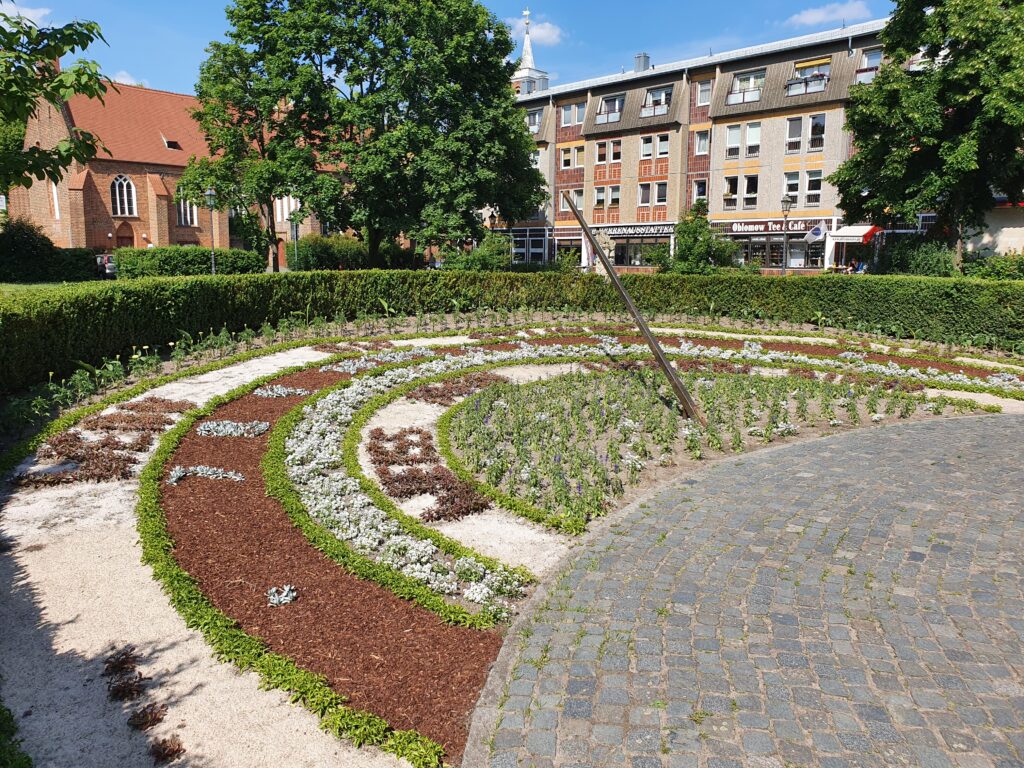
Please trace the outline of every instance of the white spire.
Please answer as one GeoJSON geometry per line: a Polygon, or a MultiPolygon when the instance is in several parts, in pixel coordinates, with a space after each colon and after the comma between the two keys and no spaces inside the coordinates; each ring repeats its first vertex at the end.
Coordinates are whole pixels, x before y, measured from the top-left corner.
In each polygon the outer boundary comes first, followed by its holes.
{"type": "Polygon", "coordinates": [[[524,24],[525,28],[522,59],[520,66],[521,69],[536,69],[535,64],[530,35],[530,17],[531,13],[528,7],[522,12],[525,19],[524,24]]]}

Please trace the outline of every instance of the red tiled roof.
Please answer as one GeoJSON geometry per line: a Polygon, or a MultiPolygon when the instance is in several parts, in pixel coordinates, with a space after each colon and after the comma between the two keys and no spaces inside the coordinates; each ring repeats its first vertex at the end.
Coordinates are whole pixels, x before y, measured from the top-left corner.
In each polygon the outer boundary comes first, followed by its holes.
{"type": "Polygon", "coordinates": [[[117,92],[112,86],[107,92],[102,103],[98,100],[76,95],[69,100],[68,105],[74,126],[98,135],[112,157],[101,151],[97,159],[107,158],[125,162],[150,163],[184,167],[192,154],[203,158],[209,154],[203,133],[190,114],[199,106],[196,97],[134,86],[117,84],[117,92]],[[164,140],[178,143],[182,149],[169,149],[164,140]]]}

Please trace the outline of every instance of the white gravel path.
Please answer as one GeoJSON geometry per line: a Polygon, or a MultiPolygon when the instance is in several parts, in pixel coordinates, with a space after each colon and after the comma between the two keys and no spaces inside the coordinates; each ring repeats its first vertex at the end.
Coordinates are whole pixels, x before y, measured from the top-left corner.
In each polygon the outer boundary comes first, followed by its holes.
{"type": "Polygon", "coordinates": [[[393,340],[392,343],[395,347],[403,347],[418,348],[436,346],[451,346],[474,343],[476,340],[469,336],[461,335],[454,335],[452,336],[393,340]]]}
{"type": "MultiPolygon", "coordinates": [[[[281,692],[259,690],[259,677],[215,660],[202,636],[186,627],[142,562],[135,524],[136,480],[17,491],[0,499],[0,697],[15,714],[24,748],[39,768],[150,768],[147,737],[129,728],[126,721],[131,709],[153,701],[169,706],[165,721],[150,731],[154,739],[176,733],[185,747],[184,764],[214,768],[299,767],[408,768],[408,763],[372,749],[357,749],[319,730],[316,717],[294,704],[281,692]],[[149,679],[143,697],[128,708],[108,700],[101,665],[112,651],[132,643],[143,658],[139,668],[149,679]]],[[[205,402],[254,378],[327,355],[303,347],[157,388],[145,395],[205,402]]]]}
{"type": "Polygon", "coordinates": [[[961,356],[954,359],[954,362],[958,362],[971,365],[1015,372],[1018,373],[1024,373],[1024,366],[1008,363],[985,359],[961,356]]]}
{"type": "Polygon", "coordinates": [[[799,335],[785,336],[752,333],[705,331],[687,328],[651,327],[652,332],[657,336],[668,335],[675,335],[693,338],[715,338],[749,340],[761,342],[774,342],[812,344],[831,346],[838,345],[838,340],[827,337],[797,336],[799,335]]]}

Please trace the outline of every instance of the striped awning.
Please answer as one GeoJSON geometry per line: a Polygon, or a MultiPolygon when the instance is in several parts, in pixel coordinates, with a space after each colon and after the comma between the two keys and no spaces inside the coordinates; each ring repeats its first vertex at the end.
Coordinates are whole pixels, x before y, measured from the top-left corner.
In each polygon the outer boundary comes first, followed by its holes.
{"type": "Polygon", "coordinates": [[[842,243],[866,244],[878,233],[883,231],[881,227],[870,225],[854,225],[850,226],[845,226],[827,235],[833,242],[842,243]]]}

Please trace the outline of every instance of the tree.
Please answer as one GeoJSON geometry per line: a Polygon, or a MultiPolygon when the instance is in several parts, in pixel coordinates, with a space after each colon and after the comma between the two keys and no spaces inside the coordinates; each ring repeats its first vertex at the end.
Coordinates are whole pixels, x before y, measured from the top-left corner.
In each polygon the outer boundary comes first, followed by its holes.
{"type": "Polygon", "coordinates": [[[301,61],[303,53],[280,30],[287,7],[277,0],[240,0],[226,10],[231,27],[227,42],[213,42],[207,50],[208,57],[201,66],[196,92],[200,106],[193,115],[205,135],[211,156],[191,159],[178,185],[177,197],[199,203],[208,187],[215,189],[217,206],[245,211],[242,217],[255,217],[259,236],[253,246],[270,253],[273,270],[279,271],[275,200],[290,195],[302,202],[298,220],[313,212],[329,223],[338,216],[336,201],[345,199],[343,182],[336,174],[320,173],[316,150],[306,134],[308,100],[320,93],[321,73],[301,61]]]}
{"type": "Polygon", "coordinates": [[[11,130],[16,136],[44,102],[59,110],[75,94],[102,99],[110,81],[100,74],[98,65],[91,61],[79,61],[63,71],[58,63],[61,57],[84,49],[97,40],[104,41],[99,26],[92,22],[75,22],[59,27],[38,27],[26,18],[0,13],[0,114],[5,125],[0,143],[0,191],[20,186],[28,187],[36,180],[49,179],[56,183],[74,162],[85,163],[94,158],[101,146],[99,139],[89,132],[73,127],[70,136],[51,148],[33,146],[23,149],[20,142],[11,141],[11,130]]]}
{"type": "Polygon", "coordinates": [[[708,210],[706,200],[697,200],[686,215],[676,224],[674,251],[671,255],[666,250],[658,254],[649,255],[648,259],[659,266],[661,270],[680,273],[700,273],[712,271],[717,267],[730,266],[738,246],[730,240],[716,236],[712,230],[707,217],[708,210]]]}
{"type": "Polygon", "coordinates": [[[1013,0],[897,0],[895,13],[880,36],[888,57],[872,83],[852,86],[846,126],[853,133],[856,151],[828,180],[837,187],[847,218],[884,224],[895,219],[914,219],[919,213],[934,211],[950,242],[956,240],[959,266],[965,240],[973,229],[982,228],[999,192],[1018,202],[1024,191],[1024,110],[1019,94],[1024,90],[1024,63],[1019,42],[1024,36],[1024,4],[1013,0]]]}
{"type": "Polygon", "coordinates": [[[420,243],[477,240],[484,231],[479,211],[490,205],[508,222],[527,218],[543,200],[543,178],[530,162],[534,146],[510,84],[516,63],[508,59],[514,48],[508,28],[478,2],[467,0],[298,0],[291,3],[290,26],[296,39],[304,40],[309,62],[321,70],[324,88],[335,101],[320,100],[321,111],[306,113],[321,120],[308,126],[309,135],[318,137],[323,154],[345,170],[353,223],[365,231],[372,259],[384,241],[403,233],[420,243]]]}

